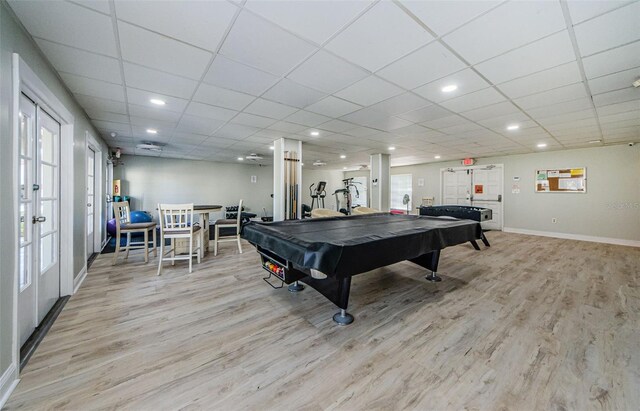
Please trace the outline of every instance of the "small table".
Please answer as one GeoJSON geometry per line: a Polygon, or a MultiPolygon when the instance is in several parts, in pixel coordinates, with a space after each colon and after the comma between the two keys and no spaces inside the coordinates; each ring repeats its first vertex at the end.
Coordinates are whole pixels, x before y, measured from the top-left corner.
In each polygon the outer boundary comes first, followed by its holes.
{"type": "MultiPolygon", "coordinates": [[[[199,252],[202,259],[205,255],[205,251],[209,253],[209,214],[215,212],[221,211],[223,207],[220,205],[194,205],[194,215],[198,214],[198,218],[201,225],[202,246],[199,252]]],[[[176,251],[179,254],[188,252],[188,240],[184,239],[177,239],[175,243],[176,251]]]]}

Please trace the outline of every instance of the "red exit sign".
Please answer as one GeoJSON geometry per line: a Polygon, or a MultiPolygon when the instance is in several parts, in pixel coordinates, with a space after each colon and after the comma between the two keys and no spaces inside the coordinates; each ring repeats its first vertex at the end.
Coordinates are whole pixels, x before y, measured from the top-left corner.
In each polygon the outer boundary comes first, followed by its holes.
{"type": "Polygon", "coordinates": [[[471,158],[466,158],[462,160],[462,164],[466,166],[470,166],[475,164],[475,159],[471,158]]]}

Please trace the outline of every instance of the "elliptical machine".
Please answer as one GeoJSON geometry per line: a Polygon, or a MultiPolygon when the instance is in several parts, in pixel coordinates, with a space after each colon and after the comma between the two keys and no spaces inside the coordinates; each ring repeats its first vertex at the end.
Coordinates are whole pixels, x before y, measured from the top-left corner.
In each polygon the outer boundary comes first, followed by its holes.
{"type": "Polygon", "coordinates": [[[317,201],[317,208],[325,208],[325,203],[324,199],[326,196],[326,191],[325,189],[326,185],[326,181],[319,181],[319,182],[314,192],[313,189],[315,182],[309,187],[310,195],[312,199],[311,210],[313,210],[316,206],[317,201]]]}

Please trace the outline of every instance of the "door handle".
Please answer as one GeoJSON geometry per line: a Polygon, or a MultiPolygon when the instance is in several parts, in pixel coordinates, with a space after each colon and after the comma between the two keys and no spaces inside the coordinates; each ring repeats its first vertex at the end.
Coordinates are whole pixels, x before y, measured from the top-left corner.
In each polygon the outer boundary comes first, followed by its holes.
{"type": "Polygon", "coordinates": [[[46,217],[43,216],[39,217],[33,216],[32,219],[32,223],[34,224],[40,222],[44,222],[46,221],[46,217]]]}
{"type": "Polygon", "coordinates": [[[93,205],[91,203],[87,203],[87,207],[91,207],[93,205]]]}

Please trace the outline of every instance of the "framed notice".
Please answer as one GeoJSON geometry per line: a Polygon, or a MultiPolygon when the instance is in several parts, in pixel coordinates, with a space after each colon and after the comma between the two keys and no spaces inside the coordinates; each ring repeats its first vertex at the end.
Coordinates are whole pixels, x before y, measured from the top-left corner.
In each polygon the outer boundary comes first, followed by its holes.
{"type": "Polygon", "coordinates": [[[550,193],[554,192],[571,193],[586,193],[586,184],[587,180],[585,167],[580,167],[576,168],[536,169],[535,192],[545,192],[550,193]]]}

